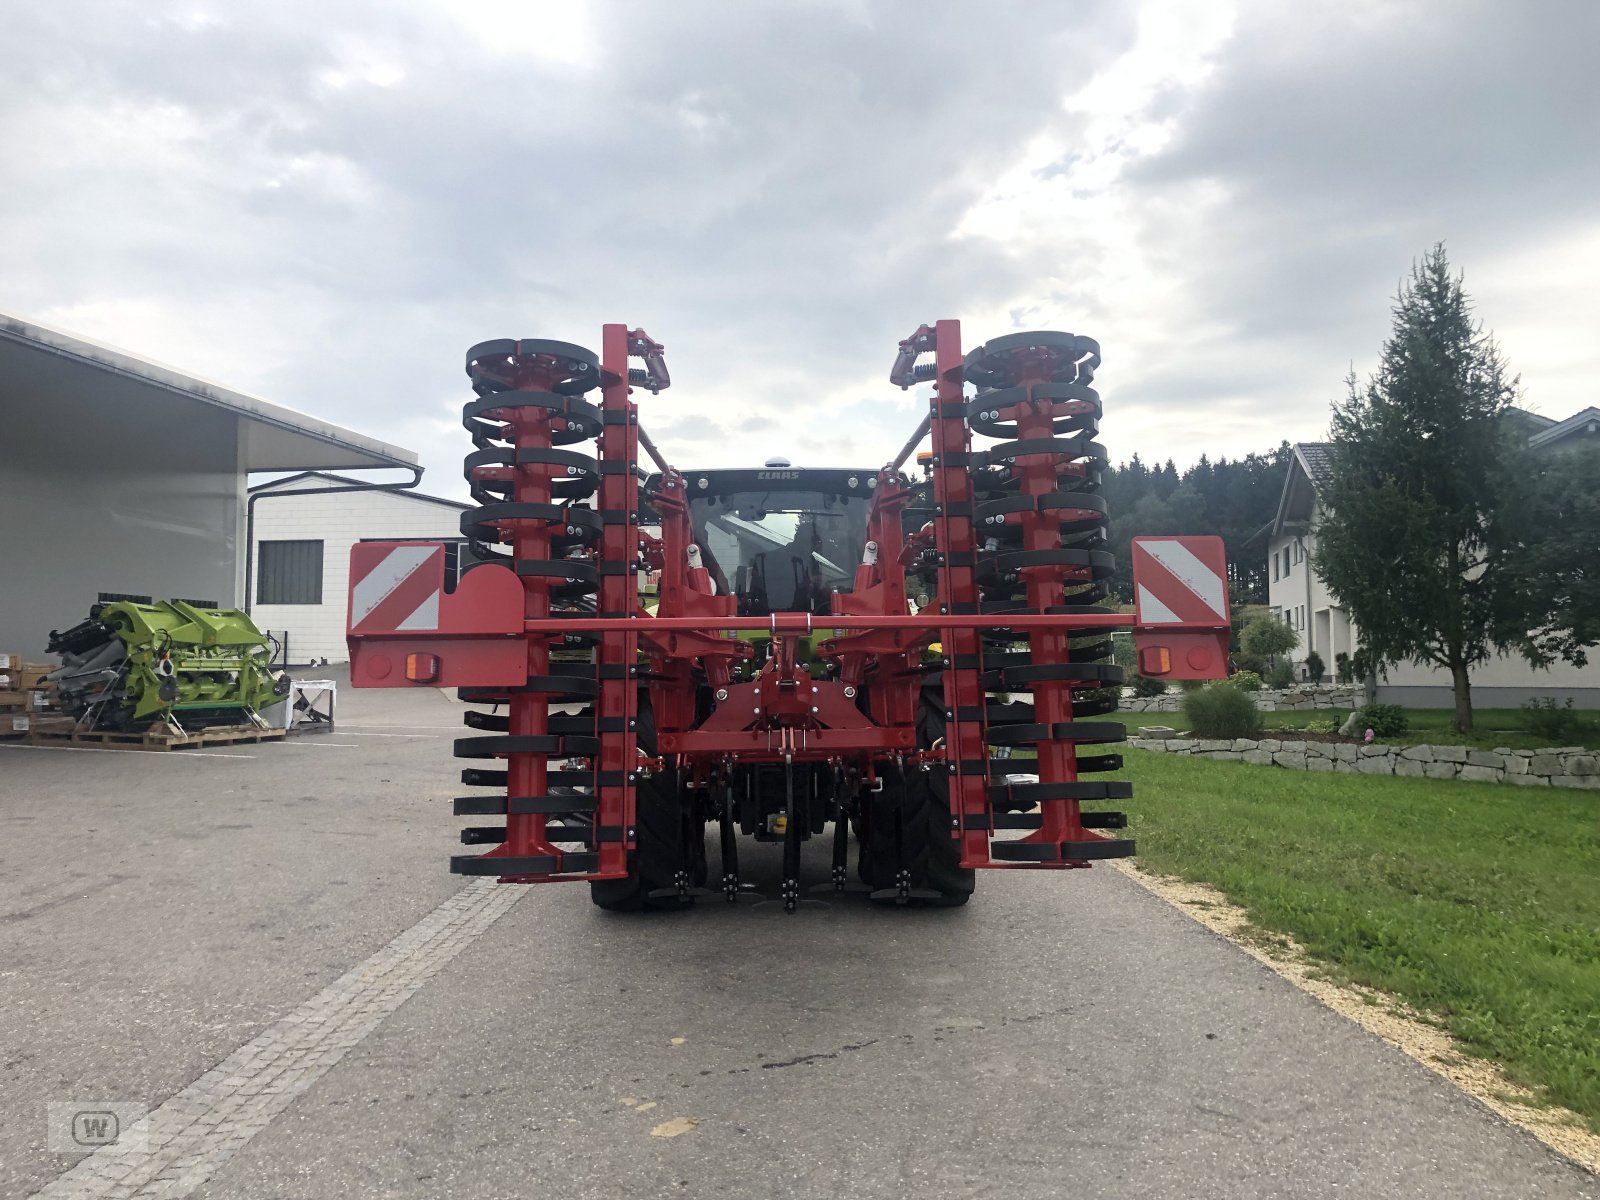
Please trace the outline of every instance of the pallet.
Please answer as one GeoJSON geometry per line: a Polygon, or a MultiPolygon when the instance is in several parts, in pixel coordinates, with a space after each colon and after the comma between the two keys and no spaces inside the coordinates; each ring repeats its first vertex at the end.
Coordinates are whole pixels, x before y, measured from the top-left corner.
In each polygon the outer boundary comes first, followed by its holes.
{"type": "Polygon", "coordinates": [[[282,740],[287,732],[282,729],[262,729],[251,727],[234,727],[202,730],[186,735],[179,735],[164,727],[154,727],[143,732],[101,731],[79,731],[69,719],[60,718],[49,722],[37,722],[27,736],[31,745],[42,746],[161,751],[282,740]]]}

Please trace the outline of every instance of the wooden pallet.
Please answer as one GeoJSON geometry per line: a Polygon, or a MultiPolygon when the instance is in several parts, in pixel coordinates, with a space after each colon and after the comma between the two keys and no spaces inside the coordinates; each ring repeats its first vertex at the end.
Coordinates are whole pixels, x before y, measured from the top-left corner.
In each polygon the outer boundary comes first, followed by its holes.
{"type": "Polygon", "coordinates": [[[76,729],[70,719],[37,720],[27,737],[32,745],[112,749],[163,751],[246,743],[256,743],[283,739],[287,731],[277,728],[234,727],[201,730],[182,736],[160,725],[142,732],[100,731],[81,731],[76,729]]]}

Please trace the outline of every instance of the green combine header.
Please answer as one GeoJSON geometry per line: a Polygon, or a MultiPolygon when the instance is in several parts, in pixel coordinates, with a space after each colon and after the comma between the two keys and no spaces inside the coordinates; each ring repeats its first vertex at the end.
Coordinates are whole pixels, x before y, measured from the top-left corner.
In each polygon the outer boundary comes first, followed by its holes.
{"type": "Polygon", "coordinates": [[[61,707],[85,729],[134,730],[161,723],[187,730],[210,726],[260,723],[259,711],[288,695],[288,676],[273,671],[268,640],[245,612],[181,600],[150,602],[123,599],[94,604],[87,620],[65,631],[53,631],[46,650],[61,657],[63,665],[48,677],[57,686],[61,707]]]}

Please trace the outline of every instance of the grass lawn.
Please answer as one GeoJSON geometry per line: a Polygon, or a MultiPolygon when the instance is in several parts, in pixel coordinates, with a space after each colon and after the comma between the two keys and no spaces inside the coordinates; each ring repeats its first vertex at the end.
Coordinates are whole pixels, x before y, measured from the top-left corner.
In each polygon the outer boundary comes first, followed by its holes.
{"type": "MultiPolygon", "coordinates": [[[[1452,729],[1453,711],[1446,709],[1406,709],[1411,729],[1406,734],[1380,740],[1394,744],[1462,745],[1485,749],[1504,747],[1515,749],[1535,749],[1557,745],[1578,745],[1600,749],[1600,721],[1592,714],[1584,714],[1592,722],[1587,730],[1554,741],[1534,736],[1523,728],[1524,715],[1519,709],[1475,709],[1474,733],[1462,735],[1452,729]]],[[[1312,721],[1343,723],[1349,710],[1324,710],[1262,712],[1263,726],[1270,730],[1304,729],[1312,721]]],[[[1115,717],[1131,730],[1149,725],[1164,725],[1183,730],[1189,726],[1182,711],[1172,712],[1121,712],[1115,717]]]]}
{"type": "Polygon", "coordinates": [[[1127,750],[1126,776],[1135,782],[1135,798],[1125,804],[1144,868],[1217,886],[1262,928],[1294,936],[1337,978],[1390,991],[1429,1015],[1474,1049],[1503,1063],[1510,1076],[1583,1115],[1600,1132],[1600,797],[1593,793],[1406,778],[1314,774],[1127,750]]]}

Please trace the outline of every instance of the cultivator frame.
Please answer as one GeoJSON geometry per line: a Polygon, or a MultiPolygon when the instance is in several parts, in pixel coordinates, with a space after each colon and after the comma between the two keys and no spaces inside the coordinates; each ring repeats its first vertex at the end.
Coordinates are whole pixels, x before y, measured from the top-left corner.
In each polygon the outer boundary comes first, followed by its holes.
{"type": "Polygon", "coordinates": [[[739,615],[736,597],[714,587],[693,527],[687,476],[668,465],[641,429],[634,391],[669,387],[663,347],[641,330],[606,324],[600,356],[568,343],[531,340],[486,342],[468,351],[467,372],[477,395],[462,416],[477,448],[465,461],[474,500],[461,525],[483,562],[445,590],[442,546],[367,541],[353,547],[349,642],[354,686],[451,686],[498,711],[465,714],[478,735],[457,740],[456,756],[497,763],[463,771],[463,782],[494,791],[455,799],[457,814],[503,817],[504,825],[466,828],[461,840],[492,849],[451,859],[452,871],[516,882],[589,881],[605,907],[658,907],[705,894],[704,824],[720,824],[723,895],[739,896],[734,780],[762,767],[782,770],[783,903],[798,906],[800,842],[834,820],[832,889],[846,890],[848,827],[862,839],[864,886],[878,900],[961,903],[974,869],[1067,869],[1134,853],[1121,813],[1088,808],[1132,795],[1129,783],[1083,778],[1121,767],[1120,756],[1082,750],[1124,740],[1121,724],[1083,720],[1114,711],[1123,671],[1111,663],[1111,631],[1133,628],[1141,672],[1176,680],[1224,676],[1229,625],[1221,542],[1213,537],[1136,540],[1137,616],[1102,605],[1111,568],[1099,482],[1097,343],[1068,333],[1010,334],[964,354],[957,320],[922,326],[900,343],[890,380],[903,388],[932,382],[928,414],[905,449],[871,479],[866,545],[851,590],[832,593],[830,610],[739,615]],[[911,811],[936,821],[935,868],[907,849],[911,811]],[[658,467],[649,498],[660,532],[642,522],[640,450],[658,467]],[[824,800],[796,801],[797,770],[832,781],[824,800]],[[901,471],[927,434],[933,441],[922,482],[901,471]],[[639,573],[660,572],[657,610],[640,605],[639,573]],[[1019,780],[1004,764],[1032,751],[1037,774],[1019,780]],[[908,598],[920,572],[935,597],[915,612],[908,598]],[[755,630],[771,639],[763,661],[737,632],[755,630]]]}

